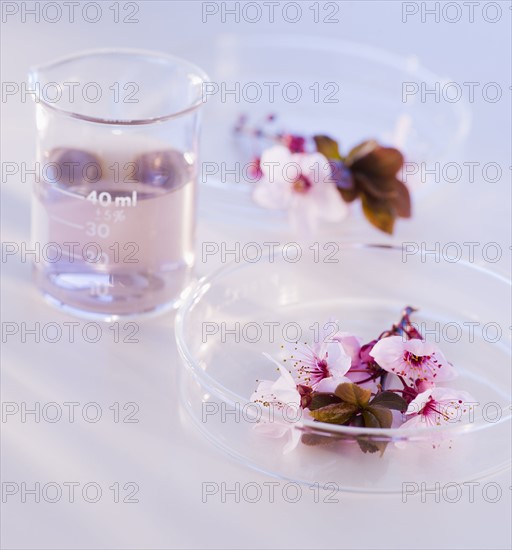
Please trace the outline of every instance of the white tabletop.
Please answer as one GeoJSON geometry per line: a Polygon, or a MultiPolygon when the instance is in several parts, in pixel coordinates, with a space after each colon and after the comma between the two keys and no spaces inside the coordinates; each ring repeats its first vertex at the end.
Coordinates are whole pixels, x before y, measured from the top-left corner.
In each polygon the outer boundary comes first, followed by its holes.
{"type": "MultiPolygon", "coordinates": [[[[200,435],[179,405],[175,375],[180,365],[173,334],[173,314],[139,322],[138,343],[115,343],[114,333],[105,326],[99,343],[87,343],[79,334],[73,344],[65,337],[59,343],[35,342],[32,336],[6,338],[2,353],[1,388],[3,405],[1,431],[2,519],[1,548],[37,549],[287,548],[510,548],[511,472],[489,479],[501,488],[501,498],[492,504],[478,485],[472,500],[468,489],[455,504],[442,494],[438,503],[434,495],[391,496],[315,493],[305,486],[295,504],[283,497],[284,482],[279,482],[273,502],[265,491],[256,504],[221,491],[274,480],[231,461],[200,435]],[[9,407],[30,408],[37,404],[77,402],[75,421],[35,422],[32,416],[6,415],[9,407]],[[66,492],[58,503],[38,502],[26,490],[52,482],[65,490],[76,482],[75,502],[70,503],[66,492]],[[137,423],[114,421],[118,402],[122,420],[130,411],[122,406],[135,402],[137,423]],[[133,503],[115,502],[115,483],[119,483],[121,500],[135,490],[133,503]],[[91,416],[99,409],[103,415],[96,424],[82,419],[84,407],[91,416]],[[205,482],[220,489],[216,495],[204,497],[205,482]],[[103,490],[101,500],[90,503],[98,486],[103,490]],[[86,483],[92,483],[87,500],[80,493],[86,483]]],[[[234,2],[167,1],[119,2],[120,23],[114,22],[117,2],[101,1],[102,12],[98,23],[85,22],[80,2],[72,23],[64,10],[59,21],[52,23],[53,11],[41,12],[39,22],[25,10],[40,9],[50,2],[2,2],[1,66],[2,82],[24,83],[28,67],[78,50],[99,47],[127,46],[175,53],[201,65],[213,37],[226,32],[333,36],[367,44],[403,55],[416,54],[424,66],[456,83],[479,82],[471,108],[474,121],[464,149],[448,160],[499,163],[504,175],[495,183],[489,183],[477,172],[474,182],[441,183],[417,206],[413,220],[399,225],[393,241],[498,243],[504,255],[499,262],[485,266],[507,275],[510,270],[510,147],[510,2],[447,3],[440,2],[439,19],[427,13],[436,3],[381,1],[347,2],[299,2],[303,14],[297,23],[286,22],[282,2],[276,8],[274,23],[263,10],[260,22],[235,21],[223,10],[237,7],[234,2]],[[499,102],[484,101],[478,91],[488,82],[498,82],[504,94],[499,102]],[[338,24],[321,21],[333,9],[338,24]],[[121,22],[131,14],[136,23],[121,22]],[[321,23],[313,21],[317,9],[321,23]]],[[[10,258],[2,263],[2,322],[33,325],[77,320],[45,305],[31,283],[30,265],[10,258]]],[[[35,129],[33,103],[18,96],[2,98],[1,152],[3,168],[6,162],[34,162],[35,129]]],[[[11,178],[2,182],[2,241],[30,241],[30,176],[25,183],[11,178]]],[[[206,215],[199,219],[198,248],[204,240],[253,240],[253,235],[238,227],[236,235],[206,215]]],[[[368,226],[362,237],[368,241],[391,242],[368,226]]],[[[199,265],[200,272],[209,271],[211,265],[199,265]]]]}

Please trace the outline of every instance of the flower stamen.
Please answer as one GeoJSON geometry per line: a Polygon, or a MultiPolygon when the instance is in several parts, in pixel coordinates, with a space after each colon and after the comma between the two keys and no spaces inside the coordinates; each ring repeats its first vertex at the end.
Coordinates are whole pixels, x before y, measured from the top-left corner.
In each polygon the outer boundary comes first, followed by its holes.
{"type": "Polygon", "coordinates": [[[312,186],[311,181],[305,176],[302,173],[293,181],[292,186],[293,191],[298,193],[303,194],[307,193],[312,186]]]}

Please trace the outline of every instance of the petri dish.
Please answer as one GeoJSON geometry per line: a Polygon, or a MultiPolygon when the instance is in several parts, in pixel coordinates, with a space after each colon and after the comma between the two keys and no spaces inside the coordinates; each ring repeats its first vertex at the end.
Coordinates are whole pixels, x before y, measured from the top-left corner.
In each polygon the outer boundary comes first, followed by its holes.
{"type": "Polygon", "coordinates": [[[180,373],[180,391],[183,406],[203,434],[232,458],[269,475],[296,482],[354,492],[383,493],[401,492],[406,482],[431,488],[483,479],[510,467],[511,449],[511,347],[510,343],[511,309],[511,285],[509,280],[478,265],[466,262],[439,261],[419,251],[404,256],[401,248],[387,245],[364,245],[340,243],[336,262],[320,261],[304,249],[300,261],[290,261],[291,253],[281,248],[264,255],[257,261],[226,264],[215,273],[200,280],[179,310],[176,321],[176,339],[183,363],[180,373]],[[306,421],[291,428],[319,437],[324,444],[311,446],[301,442],[292,452],[284,453],[287,438],[267,438],[257,432],[250,397],[260,379],[277,379],[275,366],[263,356],[264,352],[278,359],[284,342],[295,337],[284,330],[286,326],[301,327],[301,337],[311,335],[311,327],[333,318],[339,321],[341,329],[358,335],[363,343],[374,338],[398,319],[403,308],[408,305],[417,308],[414,319],[428,340],[436,343],[460,374],[455,380],[444,385],[469,392],[477,403],[472,421],[431,428],[373,430],[306,421]],[[360,452],[357,442],[360,438],[388,443],[383,455],[360,452]],[[443,439],[440,445],[432,445],[439,438],[443,439]]]}

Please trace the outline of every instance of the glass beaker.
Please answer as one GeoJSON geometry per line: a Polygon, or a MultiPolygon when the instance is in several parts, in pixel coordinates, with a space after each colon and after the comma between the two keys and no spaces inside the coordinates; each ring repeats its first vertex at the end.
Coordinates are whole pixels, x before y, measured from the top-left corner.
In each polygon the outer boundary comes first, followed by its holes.
{"type": "Polygon", "coordinates": [[[36,284],[50,302],[65,310],[107,320],[120,316],[143,314],[178,305],[189,283],[194,259],[194,245],[198,152],[199,117],[206,75],[197,67],[181,59],[158,53],[125,49],[84,52],[31,70],[29,80],[36,104],[38,178],[34,186],[32,214],[32,242],[40,252],[34,268],[36,284]]]}

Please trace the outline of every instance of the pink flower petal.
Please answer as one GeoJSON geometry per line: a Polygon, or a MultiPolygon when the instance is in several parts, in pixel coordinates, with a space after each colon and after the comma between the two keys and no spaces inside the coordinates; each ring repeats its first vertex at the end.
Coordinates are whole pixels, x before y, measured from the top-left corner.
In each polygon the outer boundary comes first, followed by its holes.
{"type": "Polygon", "coordinates": [[[418,414],[422,411],[433,392],[433,388],[431,388],[419,394],[410,402],[408,407],[405,413],[407,415],[414,414],[418,414]]]}
{"type": "Polygon", "coordinates": [[[360,344],[359,339],[355,336],[349,333],[345,332],[339,332],[334,336],[341,344],[346,354],[348,354],[351,358],[351,368],[357,367],[359,363],[359,358],[360,344]]]}
{"type": "Polygon", "coordinates": [[[289,207],[291,199],[291,192],[289,188],[278,182],[271,183],[264,179],[259,183],[257,184],[253,191],[253,200],[261,207],[269,209],[279,209],[283,210],[289,207]]]}
{"type": "Polygon", "coordinates": [[[305,154],[297,154],[293,155],[293,159],[300,167],[302,174],[307,177],[314,187],[320,187],[328,183],[332,184],[331,173],[331,167],[326,157],[318,152],[317,153],[305,154]]]}
{"type": "Polygon", "coordinates": [[[324,393],[334,393],[338,385],[344,383],[349,383],[352,381],[346,377],[342,376],[341,377],[337,376],[331,376],[322,380],[316,385],[315,390],[316,391],[324,393]]]}
{"type": "Polygon", "coordinates": [[[290,427],[283,423],[271,422],[267,422],[261,421],[254,424],[254,430],[260,434],[272,438],[280,438],[287,434],[290,428],[290,427]]]}
{"type": "Polygon", "coordinates": [[[261,156],[260,166],[264,176],[270,183],[286,181],[285,177],[286,171],[286,167],[289,163],[296,162],[288,149],[281,145],[276,145],[264,151],[261,156]]]}
{"type": "Polygon", "coordinates": [[[315,203],[311,201],[308,194],[300,195],[295,193],[293,197],[291,198],[289,208],[289,221],[293,231],[300,234],[305,235],[315,232],[318,228],[319,214],[315,203]]]}
{"type": "Polygon", "coordinates": [[[373,348],[370,354],[383,369],[403,377],[409,385],[414,386],[417,380],[443,381],[452,379],[454,375],[454,369],[447,361],[442,353],[434,344],[418,339],[404,340],[402,336],[392,336],[380,339],[373,348]]]}
{"type": "Polygon", "coordinates": [[[292,427],[289,432],[289,439],[288,441],[283,449],[283,454],[285,455],[289,453],[294,450],[300,441],[301,437],[301,431],[296,427],[292,427]]]}
{"type": "Polygon", "coordinates": [[[403,423],[403,424],[399,427],[404,429],[409,428],[413,428],[426,427],[427,425],[424,419],[423,419],[421,415],[415,415],[410,419],[403,423]]]}
{"type": "Polygon", "coordinates": [[[330,343],[326,345],[325,351],[330,371],[332,375],[340,376],[344,376],[350,368],[351,364],[351,360],[350,355],[346,354],[341,344],[337,342],[333,343],[330,343]]]}
{"type": "Polygon", "coordinates": [[[340,222],[347,217],[349,210],[348,205],[344,202],[333,183],[328,182],[320,184],[312,190],[310,199],[316,203],[316,207],[318,211],[318,216],[325,221],[332,223],[340,222]]]}
{"type": "Polygon", "coordinates": [[[391,336],[379,340],[373,347],[370,354],[379,365],[385,370],[389,372],[402,371],[404,348],[404,342],[401,336],[391,336]]]}

